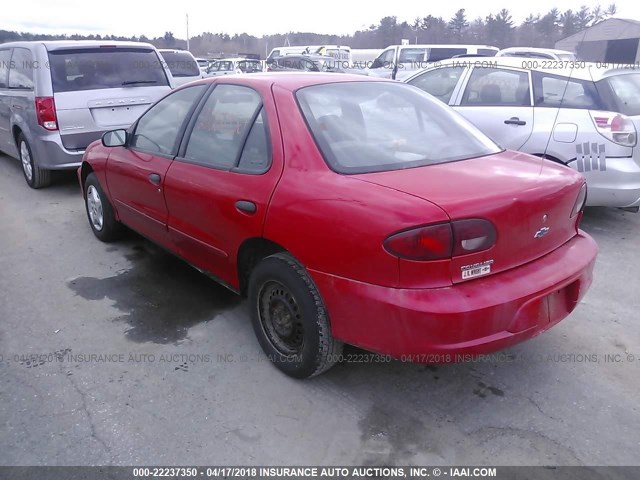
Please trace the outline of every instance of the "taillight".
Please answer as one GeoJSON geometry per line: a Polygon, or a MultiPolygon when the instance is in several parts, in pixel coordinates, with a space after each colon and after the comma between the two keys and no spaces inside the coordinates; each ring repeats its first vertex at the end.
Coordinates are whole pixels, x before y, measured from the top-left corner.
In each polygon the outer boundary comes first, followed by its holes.
{"type": "Polygon", "coordinates": [[[582,212],[585,206],[587,197],[587,185],[588,184],[584,183],[580,190],[572,211],[570,219],[582,212]]]}
{"type": "Polygon", "coordinates": [[[634,147],[637,142],[637,135],[635,127],[631,119],[624,115],[612,112],[596,111],[590,111],[591,116],[597,130],[601,135],[615,143],[623,146],[634,147]]]}
{"type": "Polygon", "coordinates": [[[492,223],[486,220],[480,219],[469,219],[465,220],[459,220],[452,223],[453,227],[454,241],[453,256],[459,256],[486,250],[495,244],[497,235],[494,227],[492,223]]]}
{"type": "Polygon", "coordinates": [[[35,101],[37,120],[39,125],[48,130],[53,131],[58,129],[54,98],[52,97],[36,97],[35,101]]]}
{"type": "Polygon", "coordinates": [[[492,223],[482,219],[467,219],[415,228],[393,234],[384,241],[384,248],[393,255],[401,258],[418,261],[439,260],[479,252],[492,247],[496,241],[496,232],[492,223]]]}

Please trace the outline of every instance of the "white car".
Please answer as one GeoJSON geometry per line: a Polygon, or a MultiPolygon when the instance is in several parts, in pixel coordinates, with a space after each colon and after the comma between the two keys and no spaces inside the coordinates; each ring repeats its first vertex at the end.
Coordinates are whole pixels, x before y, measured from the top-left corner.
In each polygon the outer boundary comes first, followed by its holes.
{"type": "Polygon", "coordinates": [[[406,45],[392,45],[383,50],[366,71],[368,75],[383,78],[389,78],[401,81],[411,76],[417,71],[427,68],[436,62],[462,55],[474,55],[493,56],[499,51],[498,47],[483,45],[439,44],[408,44],[406,45]]]}
{"type": "Polygon", "coordinates": [[[210,77],[228,75],[246,73],[254,73],[263,71],[263,63],[259,60],[243,58],[226,58],[218,60],[210,65],[207,69],[204,74],[205,77],[210,77]]]}
{"type": "Polygon", "coordinates": [[[206,70],[209,66],[210,65],[210,61],[205,58],[198,57],[194,57],[202,73],[204,74],[206,70]]]}
{"type": "Polygon", "coordinates": [[[520,57],[544,59],[568,61],[572,61],[577,59],[576,55],[573,52],[562,50],[546,48],[522,47],[510,47],[499,51],[495,56],[498,57],[520,57]]]}
{"type": "Polygon", "coordinates": [[[194,56],[189,51],[173,49],[159,49],[159,52],[163,58],[174,80],[175,86],[179,86],[190,82],[196,80],[203,78],[203,75],[194,56]]]}
{"type": "Polygon", "coordinates": [[[586,62],[554,62],[559,65],[552,65],[546,60],[501,57],[480,59],[454,59],[444,62],[438,67],[426,69],[409,78],[406,82],[429,93],[452,107],[504,148],[541,156],[567,165],[583,174],[587,180],[589,190],[587,205],[619,207],[637,211],[640,204],[640,149],[637,142],[637,130],[640,126],[640,70],[586,62]]]}

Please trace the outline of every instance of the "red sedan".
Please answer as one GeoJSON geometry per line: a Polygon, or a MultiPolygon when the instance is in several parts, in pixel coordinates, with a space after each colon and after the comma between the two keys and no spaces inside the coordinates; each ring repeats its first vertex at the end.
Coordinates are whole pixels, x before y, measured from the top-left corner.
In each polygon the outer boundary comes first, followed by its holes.
{"type": "Polygon", "coordinates": [[[115,241],[125,224],[248,298],[254,330],[265,353],[284,373],[301,378],[321,373],[340,360],[343,342],[410,361],[447,362],[501,349],[541,333],[571,313],[590,286],[597,249],[595,242],[578,228],[587,192],[584,179],[569,168],[535,157],[501,149],[451,109],[420,90],[404,84],[358,76],[323,74],[252,74],[199,81],[177,89],[152,106],[130,129],[110,132],[87,149],[79,174],[91,229],[101,241],[115,241]]]}

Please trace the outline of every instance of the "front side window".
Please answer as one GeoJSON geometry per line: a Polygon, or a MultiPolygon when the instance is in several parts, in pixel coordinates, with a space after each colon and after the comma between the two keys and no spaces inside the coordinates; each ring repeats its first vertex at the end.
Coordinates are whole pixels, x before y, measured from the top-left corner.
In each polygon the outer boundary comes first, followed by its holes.
{"type": "Polygon", "coordinates": [[[530,98],[529,77],[526,72],[492,68],[474,68],[466,87],[461,104],[464,106],[531,106],[530,98]]]}
{"type": "Polygon", "coordinates": [[[593,82],[586,81],[537,72],[533,72],[534,86],[534,98],[536,107],[591,108],[600,109],[599,98],[593,82]]]}
{"type": "Polygon", "coordinates": [[[456,86],[464,70],[461,65],[456,67],[444,67],[428,71],[408,82],[409,84],[413,85],[430,94],[443,102],[448,104],[456,86]]]}
{"type": "Polygon", "coordinates": [[[198,85],[179,90],[162,99],[143,115],[138,122],[130,143],[131,147],[151,153],[171,156],[175,156],[180,133],[191,111],[207,87],[206,85],[198,85]]]}
{"type": "Polygon", "coordinates": [[[61,92],[129,87],[138,86],[169,86],[168,80],[163,67],[155,51],[150,49],[138,48],[104,47],[106,48],[61,49],[48,52],[54,92],[61,92]]]}
{"type": "Polygon", "coordinates": [[[33,80],[33,74],[35,66],[32,54],[28,49],[22,48],[14,48],[11,60],[11,67],[9,73],[9,88],[24,89],[33,89],[34,85],[33,80]]]}
{"type": "Polygon", "coordinates": [[[372,68],[391,68],[393,67],[395,51],[394,49],[388,49],[376,58],[371,67],[372,68]]]}
{"type": "Polygon", "coordinates": [[[319,148],[331,169],[343,174],[364,173],[411,168],[482,156],[499,152],[500,148],[477,129],[449,108],[418,89],[399,84],[383,82],[346,82],[312,86],[300,89],[296,94],[302,111],[319,148]]]}
{"type": "Polygon", "coordinates": [[[206,101],[196,120],[188,142],[184,156],[185,160],[204,165],[227,170],[235,167],[250,129],[259,115],[262,107],[262,101],[260,95],[253,89],[246,87],[234,85],[218,85],[206,101]]]}

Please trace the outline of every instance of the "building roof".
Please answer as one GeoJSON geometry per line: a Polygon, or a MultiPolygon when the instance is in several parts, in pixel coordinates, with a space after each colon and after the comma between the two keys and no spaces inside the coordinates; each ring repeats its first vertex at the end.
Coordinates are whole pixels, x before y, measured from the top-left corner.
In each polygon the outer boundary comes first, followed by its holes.
{"type": "Polygon", "coordinates": [[[594,41],[610,40],[634,38],[640,38],[640,21],[629,19],[615,18],[611,18],[602,21],[570,36],[564,38],[556,42],[556,48],[560,48],[559,46],[564,43],[570,44],[575,42],[594,41]]]}

